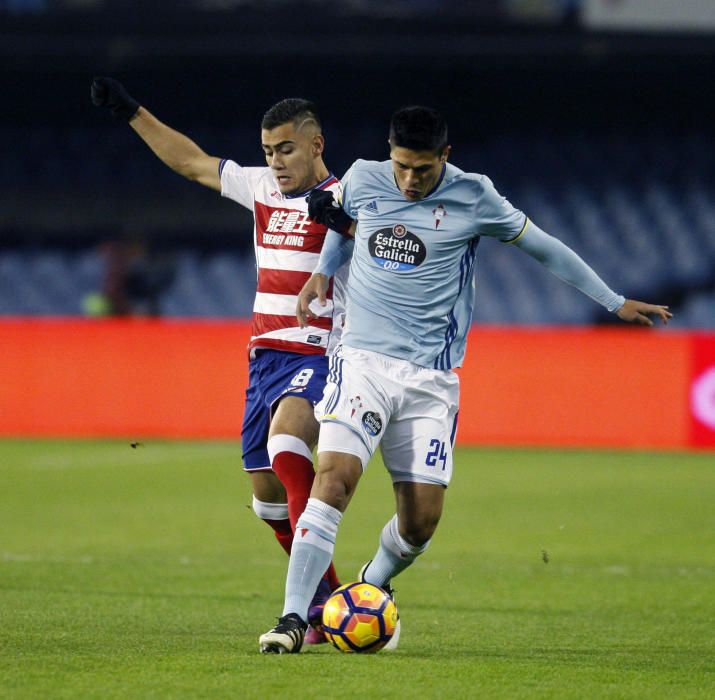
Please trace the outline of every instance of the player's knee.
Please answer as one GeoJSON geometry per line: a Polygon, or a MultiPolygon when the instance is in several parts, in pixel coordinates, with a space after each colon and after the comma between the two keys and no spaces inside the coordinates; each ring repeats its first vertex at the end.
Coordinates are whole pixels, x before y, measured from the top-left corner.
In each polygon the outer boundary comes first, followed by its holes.
{"type": "Polygon", "coordinates": [[[334,471],[326,471],[316,475],[313,488],[311,495],[341,511],[344,511],[352,493],[351,485],[341,478],[339,474],[334,471]]]}
{"type": "Polygon", "coordinates": [[[357,466],[351,463],[333,463],[328,460],[321,461],[315,479],[311,495],[339,510],[344,512],[356,488],[360,473],[360,462],[355,458],[357,466]]]}

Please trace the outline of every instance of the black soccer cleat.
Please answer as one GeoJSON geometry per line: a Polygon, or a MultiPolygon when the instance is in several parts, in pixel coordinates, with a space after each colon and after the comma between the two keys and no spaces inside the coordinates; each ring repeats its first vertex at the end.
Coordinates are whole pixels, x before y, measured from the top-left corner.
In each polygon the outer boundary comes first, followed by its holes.
{"type": "Polygon", "coordinates": [[[278,624],[267,632],[260,636],[259,641],[260,649],[261,653],[298,653],[303,645],[307,625],[296,613],[290,613],[278,619],[278,624]]]}

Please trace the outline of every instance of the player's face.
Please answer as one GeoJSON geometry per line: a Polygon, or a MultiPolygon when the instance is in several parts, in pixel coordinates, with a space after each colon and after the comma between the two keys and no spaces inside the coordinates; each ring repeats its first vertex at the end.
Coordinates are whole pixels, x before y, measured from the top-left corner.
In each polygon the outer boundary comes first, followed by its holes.
{"type": "Polygon", "coordinates": [[[270,130],[263,129],[261,133],[262,146],[268,166],[272,169],[282,194],[293,194],[308,190],[320,181],[319,170],[324,143],[322,135],[313,127],[307,126],[296,130],[294,123],[287,123],[270,130]]]}
{"type": "Polygon", "coordinates": [[[450,148],[448,145],[440,155],[432,151],[417,151],[397,146],[391,146],[391,157],[394,175],[398,187],[405,198],[412,201],[416,201],[425,197],[436,185],[441,175],[444,164],[448,157],[450,148]]]}

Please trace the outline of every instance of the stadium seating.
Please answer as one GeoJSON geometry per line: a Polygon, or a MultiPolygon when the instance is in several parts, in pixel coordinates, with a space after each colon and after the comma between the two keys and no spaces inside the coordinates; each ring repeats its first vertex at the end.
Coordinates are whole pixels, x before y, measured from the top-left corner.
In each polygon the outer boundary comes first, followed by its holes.
{"type": "MultiPolygon", "coordinates": [[[[454,144],[452,160],[465,170],[488,173],[498,189],[546,230],[562,239],[584,257],[613,288],[631,297],[672,304],[677,314],[674,326],[688,328],[715,327],[715,180],[707,154],[714,152],[712,138],[695,133],[669,134],[658,133],[585,135],[577,132],[553,135],[501,134],[475,145],[454,144]]],[[[8,205],[0,215],[0,230],[23,218],[12,193],[30,185],[36,191],[54,192],[59,186],[79,203],[87,186],[104,189],[108,200],[93,205],[106,207],[113,190],[140,186],[170,197],[178,181],[137,142],[122,149],[100,129],[5,127],[0,128],[0,142],[25,142],[28,150],[9,149],[0,169],[0,185],[8,196],[8,205]]],[[[480,323],[547,324],[588,324],[608,319],[600,307],[545,272],[525,254],[490,240],[483,240],[477,258],[478,301],[474,320],[480,323]]],[[[95,242],[84,247],[42,246],[19,244],[0,248],[0,314],[80,315],[87,295],[102,288],[103,261],[95,242]]],[[[176,316],[240,317],[249,315],[256,281],[249,229],[236,238],[236,246],[207,248],[204,241],[186,243],[187,233],[179,243],[165,237],[162,243],[173,259],[174,279],[161,298],[161,313],[176,316]]],[[[384,139],[367,128],[328,132],[334,163],[346,168],[357,153],[374,159],[384,157],[384,139]]],[[[253,129],[198,129],[191,131],[200,142],[214,145],[253,142],[253,129]]],[[[181,197],[177,197],[177,221],[181,222],[181,197]]]]}

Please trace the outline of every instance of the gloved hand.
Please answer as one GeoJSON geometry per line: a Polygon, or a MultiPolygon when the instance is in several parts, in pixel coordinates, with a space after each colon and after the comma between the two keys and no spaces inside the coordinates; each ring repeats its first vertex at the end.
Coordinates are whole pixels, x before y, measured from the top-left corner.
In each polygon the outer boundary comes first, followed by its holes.
{"type": "Polygon", "coordinates": [[[98,77],[93,80],[91,88],[91,98],[94,105],[100,107],[107,107],[115,117],[119,117],[128,121],[135,115],[140,106],[138,102],[132,98],[121,83],[114,79],[106,77],[98,77]]]}
{"type": "Polygon", "coordinates": [[[343,234],[348,235],[353,221],[335,201],[331,191],[315,189],[307,196],[308,208],[308,214],[311,219],[336,231],[343,234]]]}

